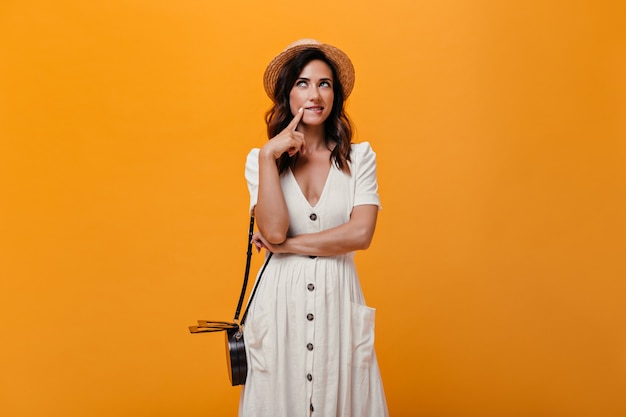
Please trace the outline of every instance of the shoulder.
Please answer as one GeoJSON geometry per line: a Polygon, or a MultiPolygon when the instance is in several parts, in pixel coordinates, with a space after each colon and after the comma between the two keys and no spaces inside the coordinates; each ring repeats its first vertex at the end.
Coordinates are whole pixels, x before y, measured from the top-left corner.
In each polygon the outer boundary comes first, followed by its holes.
{"type": "Polygon", "coordinates": [[[369,142],[363,142],[359,143],[355,143],[351,144],[351,159],[353,163],[357,164],[362,161],[375,161],[376,157],[376,153],[373,150],[369,142]]]}
{"type": "Polygon", "coordinates": [[[258,158],[258,153],[259,155],[260,148],[252,148],[249,152],[247,156],[247,159],[254,158],[258,158]]]}
{"type": "Polygon", "coordinates": [[[253,166],[258,165],[258,157],[260,149],[258,148],[252,148],[247,155],[246,162],[246,166],[253,165],[253,166]]]}
{"type": "Polygon", "coordinates": [[[350,156],[354,156],[361,157],[371,155],[376,155],[369,142],[362,142],[360,143],[354,143],[350,145],[351,151],[351,152],[350,156]]]}
{"type": "Polygon", "coordinates": [[[351,150],[353,154],[358,154],[362,155],[364,154],[373,153],[373,150],[369,142],[362,142],[360,143],[352,143],[351,146],[351,150]]]}

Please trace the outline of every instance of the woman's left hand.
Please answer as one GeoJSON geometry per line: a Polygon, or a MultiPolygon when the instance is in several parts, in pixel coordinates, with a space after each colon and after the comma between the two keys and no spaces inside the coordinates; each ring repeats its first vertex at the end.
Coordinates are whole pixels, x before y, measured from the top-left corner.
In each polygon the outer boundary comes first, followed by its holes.
{"type": "Polygon", "coordinates": [[[281,244],[273,244],[269,242],[263,237],[261,233],[258,232],[253,234],[251,241],[256,248],[258,253],[263,248],[273,253],[285,253],[286,251],[284,245],[285,241],[281,244]]]}

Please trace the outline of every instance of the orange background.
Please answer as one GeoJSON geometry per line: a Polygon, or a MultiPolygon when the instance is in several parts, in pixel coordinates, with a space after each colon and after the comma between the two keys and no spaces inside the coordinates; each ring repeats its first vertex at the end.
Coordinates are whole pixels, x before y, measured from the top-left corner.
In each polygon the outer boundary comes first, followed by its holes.
{"type": "Polygon", "coordinates": [[[239,389],[228,386],[222,335],[189,335],[186,327],[200,318],[231,319],[243,271],[248,196],[242,171],[247,150],[265,142],[263,115],[269,104],[261,85],[262,72],[273,55],[296,38],[312,37],[337,45],[350,55],[357,69],[357,83],[347,107],[357,127],[356,141],[370,141],[378,154],[380,189],[384,207],[372,247],[357,257],[368,304],[377,308],[377,350],[392,417],[626,416],[626,260],[626,39],[623,2],[422,0],[286,2],[183,0],[166,2],[141,0],[85,1],[4,0],[0,5],[0,332],[0,415],[10,417],[236,416],[239,389]]]}

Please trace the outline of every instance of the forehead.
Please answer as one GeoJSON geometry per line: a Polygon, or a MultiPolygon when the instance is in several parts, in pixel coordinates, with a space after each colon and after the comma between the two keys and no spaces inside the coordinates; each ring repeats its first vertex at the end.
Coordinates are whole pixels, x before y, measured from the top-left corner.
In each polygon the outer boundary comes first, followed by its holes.
{"type": "Polygon", "coordinates": [[[305,65],[300,73],[300,77],[309,79],[318,78],[318,79],[323,78],[332,79],[332,71],[329,65],[325,62],[321,60],[312,60],[305,65]]]}

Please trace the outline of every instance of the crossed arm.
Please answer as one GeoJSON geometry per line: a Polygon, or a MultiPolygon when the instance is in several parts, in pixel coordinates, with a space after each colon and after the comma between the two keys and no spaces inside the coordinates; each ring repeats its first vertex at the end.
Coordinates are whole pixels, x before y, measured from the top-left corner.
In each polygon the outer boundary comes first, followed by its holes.
{"type": "Polygon", "coordinates": [[[343,254],[357,250],[368,249],[374,233],[378,211],[378,205],[361,205],[353,208],[349,222],[320,232],[304,234],[286,238],[281,243],[275,244],[268,241],[261,232],[254,234],[251,242],[259,249],[264,248],[274,253],[290,253],[317,256],[331,256],[343,254]]]}

